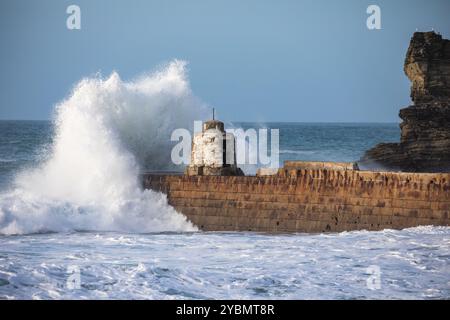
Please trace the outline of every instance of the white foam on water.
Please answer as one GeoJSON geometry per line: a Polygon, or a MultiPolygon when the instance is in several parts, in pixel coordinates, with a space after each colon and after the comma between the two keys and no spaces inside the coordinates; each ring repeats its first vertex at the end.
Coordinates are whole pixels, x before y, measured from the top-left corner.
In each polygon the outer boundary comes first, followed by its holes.
{"type": "Polygon", "coordinates": [[[46,161],[38,167],[20,172],[10,190],[0,196],[0,234],[21,234],[48,231],[89,230],[108,230],[132,232],[186,231],[197,230],[194,226],[167,204],[166,198],[163,194],[141,189],[138,175],[142,169],[173,169],[170,154],[171,145],[170,136],[174,128],[192,128],[193,121],[204,118],[207,108],[192,94],[186,75],[186,62],[175,60],[160,70],[130,82],[122,81],[116,71],[104,80],[99,76],[84,79],[77,84],[68,98],[55,107],[55,136],[46,161]]]}
{"type": "Polygon", "coordinates": [[[7,248],[0,255],[0,299],[239,299],[448,299],[450,295],[450,271],[448,267],[450,255],[450,228],[425,226],[402,230],[358,231],[324,234],[281,234],[201,232],[188,233],[137,234],[114,232],[78,232],[7,237],[0,237],[0,248],[7,248]],[[74,267],[80,271],[80,288],[72,288],[66,285],[74,267]],[[372,265],[379,268],[380,287],[376,289],[367,284],[373,275],[369,269],[372,265]]]}

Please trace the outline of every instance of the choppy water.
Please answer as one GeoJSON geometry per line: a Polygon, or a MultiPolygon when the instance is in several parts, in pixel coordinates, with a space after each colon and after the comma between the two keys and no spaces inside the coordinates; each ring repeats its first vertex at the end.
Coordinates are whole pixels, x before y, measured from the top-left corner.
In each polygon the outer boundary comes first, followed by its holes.
{"type": "Polygon", "coordinates": [[[164,234],[82,233],[13,236],[0,238],[0,298],[65,299],[69,298],[162,299],[347,299],[361,298],[432,299],[450,297],[450,228],[420,227],[401,231],[388,230],[377,232],[362,231],[336,234],[296,235],[269,235],[250,233],[186,233],[164,234]],[[380,270],[379,286],[373,286],[371,268],[375,266],[380,270]],[[79,269],[79,281],[71,282],[77,274],[79,269]]]}

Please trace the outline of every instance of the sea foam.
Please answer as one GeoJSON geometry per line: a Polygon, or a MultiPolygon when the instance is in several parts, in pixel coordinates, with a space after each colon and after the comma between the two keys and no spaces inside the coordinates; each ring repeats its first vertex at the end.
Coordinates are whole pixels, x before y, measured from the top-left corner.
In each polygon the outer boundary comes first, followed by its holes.
{"type": "Polygon", "coordinates": [[[56,106],[54,119],[55,135],[46,161],[37,167],[21,171],[9,191],[0,195],[0,234],[18,234],[53,231],[88,230],[100,230],[134,232],[191,231],[197,229],[185,217],[167,204],[166,197],[162,194],[142,189],[138,178],[140,171],[147,169],[175,169],[170,161],[171,133],[175,128],[190,128],[195,120],[204,118],[207,107],[192,94],[186,75],[186,62],[175,60],[159,70],[129,82],[122,81],[115,71],[107,79],[97,76],[81,80],[74,88],[70,96],[56,106]]]}

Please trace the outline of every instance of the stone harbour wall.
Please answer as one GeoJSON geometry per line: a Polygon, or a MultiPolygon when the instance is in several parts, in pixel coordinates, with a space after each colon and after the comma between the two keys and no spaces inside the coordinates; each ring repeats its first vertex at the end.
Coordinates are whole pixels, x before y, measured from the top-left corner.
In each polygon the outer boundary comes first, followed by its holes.
{"type": "Polygon", "coordinates": [[[167,193],[168,202],[202,230],[211,231],[301,232],[337,232],[355,230],[379,230],[387,228],[398,229],[423,225],[437,225],[448,226],[450,222],[450,173],[407,173],[328,169],[280,169],[276,175],[264,176],[196,176],[153,174],[149,173],[143,175],[143,187],[167,193]]]}

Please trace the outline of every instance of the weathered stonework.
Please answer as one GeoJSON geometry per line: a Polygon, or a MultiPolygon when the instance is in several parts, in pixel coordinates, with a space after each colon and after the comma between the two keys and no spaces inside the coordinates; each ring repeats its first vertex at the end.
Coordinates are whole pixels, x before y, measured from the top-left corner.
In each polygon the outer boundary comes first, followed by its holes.
{"type": "Polygon", "coordinates": [[[209,175],[222,176],[243,175],[242,170],[236,166],[235,139],[234,135],[225,131],[223,122],[215,120],[211,120],[203,123],[202,132],[196,134],[192,141],[191,161],[189,166],[186,167],[185,172],[186,175],[209,175]]]}
{"type": "Polygon", "coordinates": [[[185,215],[202,230],[219,231],[303,232],[336,232],[365,229],[370,230],[379,230],[387,228],[399,229],[421,225],[450,225],[450,173],[419,173],[375,172],[339,169],[290,169],[282,168],[276,175],[264,176],[239,176],[235,177],[213,176],[196,176],[145,174],[143,178],[144,187],[166,193],[170,204],[185,215]]]}
{"type": "Polygon", "coordinates": [[[190,165],[185,168],[184,175],[195,176],[199,175],[201,176],[205,176],[209,175],[214,176],[243,176],[244,174],[242,170],[236,166],[224,166],[220,167],[204,166],[200,166],[190,165]]]}
{"type": "Polygon", "coordinates": [[[354,162],[333,162],[311,161],[293,161],[289,160],[284,162],[284,166],[281,170],[309,169],[322,169],[343,170],[359,170],[358,164],[354,162]]]}
{"type": "Polygon", "coordinates": [[[405,61],[404,70],[411,82],[411,98],[415,104],[401,110],[399,115],[402,120],[401,126],[401,136],[400,143],[382,143],[367,151],[360,163],[363,167],[371,169],[382,168],[396,170],[418,172],[450,172],[450,40],[442,39],[441,35],[431,32],[416,32],[412,37],[405,61]]]}

